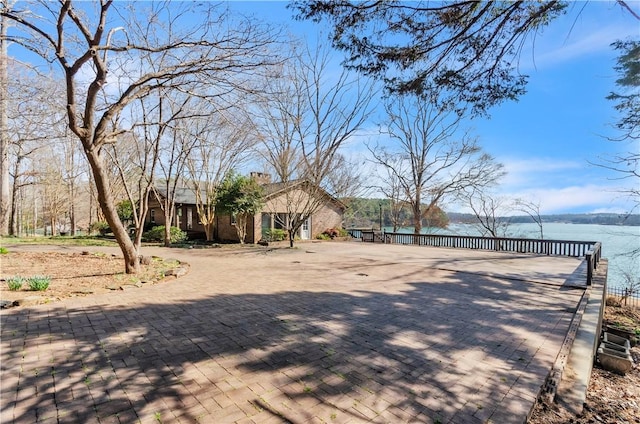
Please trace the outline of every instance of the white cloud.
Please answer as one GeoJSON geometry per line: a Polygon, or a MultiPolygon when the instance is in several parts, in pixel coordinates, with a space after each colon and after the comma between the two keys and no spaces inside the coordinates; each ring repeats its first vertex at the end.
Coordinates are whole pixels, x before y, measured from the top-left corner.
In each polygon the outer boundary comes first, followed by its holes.
{"type": "Polygon", "coordinates": [[[620,192],[624,190],[620,180],[609,180],[603,175],[597,175],[602,169],[591,167],[582,161],[550,158],[533,157],[528,159],[516,158],[500,158],[508,173],[496,190],[498,196],[524,199],[535,203],[539,203],[542,213],[590,212],[611,212],[618,213],[627,212],[632,209],[633,202],[620,192]]]}
{"type": "Polygon", "coordinates": [[[527,199],[539,199],[542,213],[551,213],[580,210],[586,212],[592,212],[598,209],[606,208],[609,209],[624,209],[619,195],[613,187],[605,185],[596,185],[591,184],[580,186],[571,186],[559,188],[543,188],[528,190],[521,193],[519,197],[527,199]]]}
{"type": "Polygon", "coordinates": [[[515,158],[498,158],[499,162],[503,163],[507,174],[501,183],[505,187],[512,189],[521,189],[538,185],[542,183],[550,184],[559,182],[558,177],[563,175],[566,180],[567,175],[572,174],[581,169],[585,168],[586,164],[582,161],[547,158],[534,158],[529,159],[515,158]]]}

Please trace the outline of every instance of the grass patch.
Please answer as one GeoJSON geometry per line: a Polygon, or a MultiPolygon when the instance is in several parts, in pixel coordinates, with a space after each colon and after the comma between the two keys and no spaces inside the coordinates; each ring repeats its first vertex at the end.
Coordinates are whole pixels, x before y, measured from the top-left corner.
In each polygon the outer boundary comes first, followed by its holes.
{"type": "Polygon", "coordinates": [[[34,237],[0,237],[0,244],[27,244],[50,245],[61,245],[84,246],[111,246],[116,247],[118,246],[117,242],[113,239],[97,236],[54,236],[52,237],[36,236],[34,237]]]}
{"type": "Polygon", "coordinates": [[[23,284],[24,284],[25,280],[23,277],[17,276],[13,276],[15,277],[10,277],[7,281],[8,287],[10,291],[17,291],[21,289],[23,284]]]}
{"type": "Polygon", "coordinates": [[[28,279],[29,288],[33,291],[46,291],[49,286],[51,278],[47,276],[33,276],[28,279]]]}

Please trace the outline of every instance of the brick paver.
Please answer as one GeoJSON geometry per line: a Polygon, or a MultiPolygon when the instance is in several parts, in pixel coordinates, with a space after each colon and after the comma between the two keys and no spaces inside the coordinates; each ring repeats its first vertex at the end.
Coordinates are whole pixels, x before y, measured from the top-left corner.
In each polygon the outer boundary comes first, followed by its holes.
{"type": "Polygon", "coordinates": [[[580,264],[576,259],[417,247],[328,242],[299,244],[295,250],[262,248],[189,250],[146,248],[144,253],[179,259],[191,263],[191,272],[181,279],[136,290],[75,299],[40,306],[2,311],[0,412],[1,423],[283,423],[436,422],[447,423],[523,422],[559,351],[582,291],[563,284],[580,264]]]}

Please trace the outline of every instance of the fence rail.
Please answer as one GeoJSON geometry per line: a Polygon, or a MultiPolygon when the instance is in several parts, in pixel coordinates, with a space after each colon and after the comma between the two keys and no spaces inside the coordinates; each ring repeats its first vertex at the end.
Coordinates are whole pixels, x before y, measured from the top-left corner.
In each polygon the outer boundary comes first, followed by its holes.
{"type": "Polygon", "coordinates": [[[498,251],[507,252],[540,254],[554,256],[584,257],[587,263],[587,284],[591,285],[594,271],[596,270],[601,258],[601,243],[590,241],[550,240],[519,238],[501,238],[469,236],[398,233],[360,229],[353,229],[348,231],[354,238],[359,238],[364,242],[442,247],[465,249],[498,251]]]}
{"type": "Polygon", "coordinates": [[[640,308],[640,290],[635,290],[631,288],[613,287],[607,287],[607,295],[615,299],[610,300],[616,305],[623,306],[628,306],[636,308],[640,308]]]}

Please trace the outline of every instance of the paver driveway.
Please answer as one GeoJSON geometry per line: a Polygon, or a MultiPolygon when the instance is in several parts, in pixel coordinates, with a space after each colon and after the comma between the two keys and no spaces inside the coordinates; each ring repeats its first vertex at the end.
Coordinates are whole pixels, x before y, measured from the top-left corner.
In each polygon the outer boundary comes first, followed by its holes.
{"type": "Polygon", "coordinates": [[[559,351],[582,292],[563,284],[581,263],[576,259],[404,246],[325,242],[300,244],[295,250],[262,248],[189,250],[146,248],[143,253],[189,261],[192,271],[181,279],[141,289],[82,298],[33,307],[2,311],[1,358],[1,423],[159,423],[299,423],[418,422],[430,423],[523,422],[559,351]]]}

